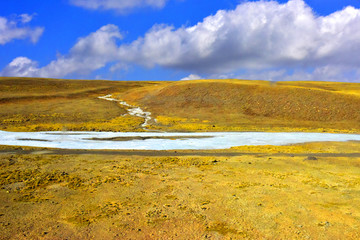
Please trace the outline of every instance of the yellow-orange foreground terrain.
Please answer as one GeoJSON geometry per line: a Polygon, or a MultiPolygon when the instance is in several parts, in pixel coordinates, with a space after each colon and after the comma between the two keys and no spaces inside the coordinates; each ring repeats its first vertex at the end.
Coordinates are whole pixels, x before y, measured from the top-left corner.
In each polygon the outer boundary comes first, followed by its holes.
{"type": "Polygon", "coordinates": [[[0,147],[0,239],[345,239],[360,239],[360,143],[321,143],[276,147],[242,147],[238,149],[205,152],[208,156],[195,151],[134,152],[126,156],[122,151],[101,152],[83,151],[76,154],[61,150],[8,147],[0,147]]]}

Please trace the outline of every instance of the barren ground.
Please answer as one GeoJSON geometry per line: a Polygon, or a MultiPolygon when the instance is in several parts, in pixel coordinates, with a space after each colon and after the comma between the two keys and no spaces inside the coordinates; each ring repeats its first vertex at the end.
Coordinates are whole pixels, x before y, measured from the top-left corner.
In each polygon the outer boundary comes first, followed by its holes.
{"type": "Polygon", "coordinates": [[[174,152],[163,152],[157,155],[137,152],[122,154],[122,151],[70,153],[60,150],[8,147],[4,146],[0,155],[1,168],[0,173],[0,223],[1,239],[267,239],[360,239],[360,161],[359,150],[359,143],[353,142],[351,148],[344,143],[314,143],[315,149],[321,146],[327,150],[327,155],[311,149],[312,144],[305,144],[310,150],[305,152],[302,145],[283,147],[274,147],[268,146],[226,150],[203,153],[194,151],[174,152]]]}

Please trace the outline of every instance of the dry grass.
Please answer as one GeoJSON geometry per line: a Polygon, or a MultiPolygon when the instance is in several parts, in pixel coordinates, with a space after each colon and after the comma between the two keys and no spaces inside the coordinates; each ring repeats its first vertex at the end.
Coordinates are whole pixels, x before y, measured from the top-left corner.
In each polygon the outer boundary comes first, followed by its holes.
{"type": "MultiPolygon", "coordinates": [[[[320,157],[316,160],[307,160],[306,156],[301,155],[304,146],[280,147],[283,152],[294,152],[293,156],[273,156],[274,150],[267,147],[254,147],[250,150],[263,153],[229,157],[145,157],[113,155],[0,155],[0,223],[1,239],[186,239],[359,239],[360,217],[360,181],[359,158],[341,157],[320,157]]],[[[327,151],[337,153],[345,143],[307,144],[305,149],[331,149],[327,151]]],[[[347,152],[358,151],[360,144],[354,142],[347,152]]]]}
{"type": "Polygon", "coordinates": [[[202,80],[171,83],[155,87],[135,89],[126,92],[118,97],[143,107],[152,112],[154,116],[159,116],[167,122],[174,120],[173,123],[167,124],[161,122],[153,127],[165,130],[196,130],[200,131],[247,130],[268,131],[272,129],[277,131],[286,130],[302,131],[306,130],[315,131],[325,131],[360,132],[360,96],[360,84],[332,83],[321,82],[317,83],[310,82],[280,83],[276,85],[263,81],[217,80],[202,80]],[[175,119],[183,119],[178,121],[175,119]]]}
{"type": "MultiPolygon", "coordinates": [[[[120,152],[116,154],[57,155],[44,149],[0,146],[0,239],[360,239],[360,168],[358,155],[360,147],[358,142],[341,143],[314,143],[286,146],[246,146],[225,150],[217,150],[206,152],[212,154],[232,152],[228,157],[197,156],[195,151],[183,151],[195,156],[122,156],[120,152]],[[23,151],[34,152],[31,154],[15,154],[23,151]]],[[[151,127],[166,130],[217,131],[229,130],[280,131],[338,131],[359,132],[359,84],[299,82],[279,83],[276,87],[265,81],[210,80],[170,83],[137,82],[83,81],[41,79],[0,78],[0,130],[20,131],[59,130],[80,130],[137,131],[143,119],[122,115],[127,110],[115,103],[97,99],[99,95],[112,94],[152,111],[158,121],[151,127]]]]}
{"type": "Polygon", "coordinates": [[[137,131],[142,122],[142,119],[127,116],[121,117],[128,111],[116,103],[97,99],[97,97],[111,93],[122,92],[134,88],[156,84],[156,82],[130,82],[69,80],[47,79],[19,78],[0,78],[0,129],[10,131],[21,131],[70,130],[87,130],[110,131],[137,131]]]}
{"type": "Polygon", "coordinates": [[[261,153],[278,153],[282,154],[287,153],[301,154],[322,153],[360,153],[360,143],[357,141],[348,141],[346,142],[328,142],[328,144],[321,142],[317,142],[280,146],[267,145],[259,147],[257,146],[237,146],[230,149],[243,153],[248,153],[248,152],[252,153],[256,152],[261,153]]]}
{"type": "Polygon", "coordinates": [[[134,117],[121,117],[127,111],[117,103],[96,99],[100,95],[110,94],[152,112],[152,116],[157,118],[157,122],[152,122],[151,128],[166,131],[301,131],[324,132],[360,132],[360,84],[349,83],[309,82],[280,82],[275,85],[265,81],[225,80],[211,80],[168,82],[132,82],[38,79],[14,78],[0,78],[0,129],[11,131],[74,130],[121,131],[143,131],[140,127],[142,119],[134,117]]]}

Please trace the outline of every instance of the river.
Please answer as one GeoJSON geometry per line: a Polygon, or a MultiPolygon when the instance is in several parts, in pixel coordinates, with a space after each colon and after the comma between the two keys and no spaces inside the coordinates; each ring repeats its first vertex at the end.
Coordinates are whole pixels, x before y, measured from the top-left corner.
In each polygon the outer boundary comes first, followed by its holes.
{"type": "Polygon", "coordinates": [[[183,149],[196,150],[219,149],[227,149],[235,146],[252,145],[284,145],[300,143],[326,141],[349,141],[351,140],[360,141],[360,135],[356,134],[307,133],[295,132],[284,132],[280,133],[268,132],[215,132],[193,133],[168,133],[146,132],[12,132],[0,131],[0,145],[43,147],[67,149],[94,149],[98,150],[102,149],[117,150],[179,150],[183,149]]]}

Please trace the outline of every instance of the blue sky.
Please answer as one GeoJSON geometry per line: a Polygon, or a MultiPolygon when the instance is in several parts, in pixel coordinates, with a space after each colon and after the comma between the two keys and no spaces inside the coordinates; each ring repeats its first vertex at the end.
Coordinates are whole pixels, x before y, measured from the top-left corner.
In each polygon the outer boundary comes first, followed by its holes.
{"type": "Polygon", "coordinates": [[[360,82],[360,0],[301,0],[279,1],[190,0],[60,0],[13,0],[1,2],[0,13],[0,76],[47,77],[85,79],[142,80],[172,80],[206,78],[234,78],[276,80],[302,80],[345,81],[360,82]]]}

